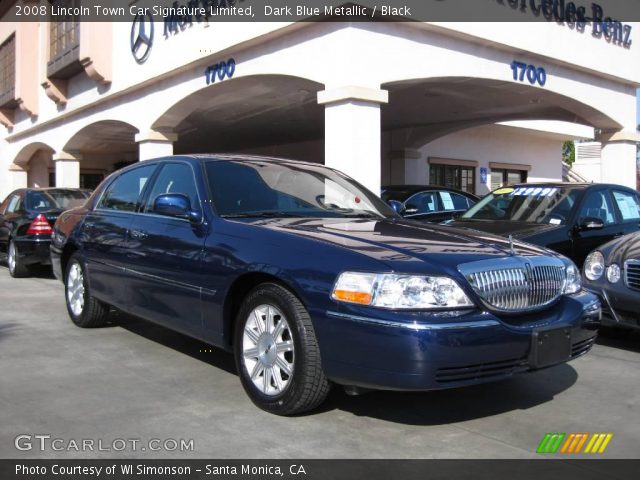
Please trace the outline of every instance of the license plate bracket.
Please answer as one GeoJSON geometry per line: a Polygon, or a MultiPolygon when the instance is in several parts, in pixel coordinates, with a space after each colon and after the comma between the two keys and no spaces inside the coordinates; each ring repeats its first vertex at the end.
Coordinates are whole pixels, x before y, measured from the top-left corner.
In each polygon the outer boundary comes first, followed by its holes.
{"type": "Polygon", "coordinates": [[[531,342],[530,357],[529,362],[532,368],[542,368],[563,362],[569,360],[571,355],[571,329],[568,327],[548,330],[538,330],[532,332],[531,342]]]}

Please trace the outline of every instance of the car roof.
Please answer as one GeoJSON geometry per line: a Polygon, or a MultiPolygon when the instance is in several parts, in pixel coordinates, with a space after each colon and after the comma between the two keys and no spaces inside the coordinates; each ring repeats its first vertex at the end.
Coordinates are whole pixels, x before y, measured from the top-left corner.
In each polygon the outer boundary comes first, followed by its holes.
{"type": "Polygon", "coordinates": [[[299,165],[319,166],[324,167],[323,164],[294,159],[257,155],[226,153],[221,153],[219,154],[192,154],[180,155],[164,158],[167,160],[178,157],[187,158],[203,161],[228,161],[257,162],[288,163],[291,163],[299,165]]]}
{"type": "Polygon", "coordinates": [[[568,182],[527,182],[511,185],[507,185],[498,188],[520,188],[543,187],[557,187],[580,188],[585,188],[593,186],[603,187],[620,187],[620,185],[609,184],[599,183],[592,183],[582,182],[578,183],[568,182]]]}
{"type": "Polygon", "coordinates": [[[477,198],[477,196],[471,193],[461,190],[453,188],[436,185],[419,185],[414,184],[410,185],[390,185],[382,186],[381,189],[383,191],[390,191],[401,192],[414,193],[427,190],[437,190],[453,192],[458,193],[463,195],[477,198]]]}

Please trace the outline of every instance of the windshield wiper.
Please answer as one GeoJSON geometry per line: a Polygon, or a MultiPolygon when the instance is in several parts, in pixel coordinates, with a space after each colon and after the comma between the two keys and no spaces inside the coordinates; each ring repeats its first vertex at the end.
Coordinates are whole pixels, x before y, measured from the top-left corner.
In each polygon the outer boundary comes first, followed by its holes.
{"type": "Polygon", "coordinates": [[[350,218],[375,218],[379,219],[384,217],[380,215],[372,213],[349,213],[347,214],[340,215],[343,217],[350,218]]]}
{"type": "Polygon", "coordinates": [[[259,211],[257,212],[246,212],[242,213],[221,215],[222,218],[300,218],[303,216],[299,214],[279,212],[265,211],[259,211]]]}

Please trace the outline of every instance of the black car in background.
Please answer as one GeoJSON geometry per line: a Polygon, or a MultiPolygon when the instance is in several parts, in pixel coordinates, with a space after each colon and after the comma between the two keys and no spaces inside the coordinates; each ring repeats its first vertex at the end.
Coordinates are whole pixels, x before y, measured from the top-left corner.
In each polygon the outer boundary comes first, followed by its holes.
{"type": "Polygon", "coordinates": [[[387,203],[398,213],[407,219],[420,220],[431,222],[440,222],[454,218],[458,216],[477,203],[480,198],[472,194],[459,190],[438,186],[412,185],[395,185],[382,187],[381,198],[387,203]]]}
{"type": "Polygon", "coordinates": [[[26,188],[13,191],[0,205],[0,255],[5,255],[11,277],[24,277],[29,275],[31,266],[37,264],[50,264],[50,254],[49,249],[51,241],[52,227],[59,215],[63,211],[83,204],[90,195],[90,191],[81,189],[57,188],[26,188]]]}
{"type": "Polygon", "coordinates": [[[550,248],[572,259],[578,266],[582,266],[587,255],[601,245],[613,239],[640,230],[640,193],[621,185],[602,184],[541,183],[537,184],[521,184],[497,189],[484,197],[458,219],[448,223],[453,226],[470,228],[504,236],[511,235],[519,240],[550,248]]]}
{"type": "Polygon", "coordinates": [[[601,246],[587,256],[583,269],[583,279],[585,288],[595,293],[600,297],[602,305],[602,322],[604,326],[618,326],[636,329],[640,329],[640,232],[616,239],[601,246]]]}

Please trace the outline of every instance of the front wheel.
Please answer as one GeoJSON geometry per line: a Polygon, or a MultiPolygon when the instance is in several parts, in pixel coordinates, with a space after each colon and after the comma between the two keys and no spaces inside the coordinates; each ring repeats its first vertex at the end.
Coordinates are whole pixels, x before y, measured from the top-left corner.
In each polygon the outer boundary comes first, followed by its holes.
{"type": "Polygon", "coordinates": [[[92,328],[104,325],[107,321],[109,310],[108,306],[91,295],[86,274],[86,268],[79,255],[74,253],[68,261],[65,277],[65,296],[68,313],[74,324],[80,327],[87,328],[92,328]]]}
{"type": "Polygon", "coordinates": [[[265,283],[255,288],[245,299],[237,317],[234,344],[236,364],[243,387],[253,402],[261,409],[279,415],[290,415],[314,409],[324,401],[330,389],[330,385],[322,370],[319,350],[312,323],[307,311],[295,295],[277,284],[265,283]]]}

